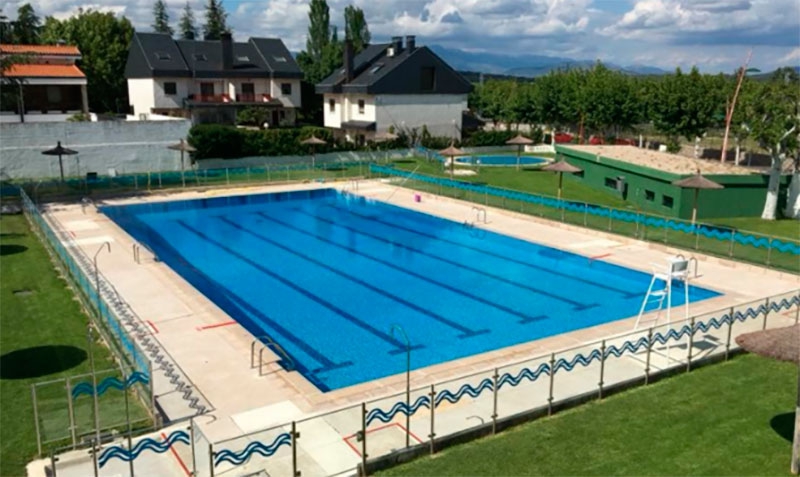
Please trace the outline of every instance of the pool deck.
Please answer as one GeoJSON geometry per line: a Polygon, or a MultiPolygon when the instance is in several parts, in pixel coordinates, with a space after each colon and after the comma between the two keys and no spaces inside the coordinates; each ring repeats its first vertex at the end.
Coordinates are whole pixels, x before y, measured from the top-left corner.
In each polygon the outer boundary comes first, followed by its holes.
{"type": "MultiPolygon", "coordinates": [[[[72,237],[73,244],[91,258],[103,242],[111,242],[111,252],[98,255],[99,269],[152,331],[153,335],[209,406],[210,412],[201,418],[203,435],[209,440],[218,441],[311,415],[402,392],[405,388],[405,375],[401,374],[326,393],[321,392],[298,373],[284,371],[276,362],[279,358],[269,350],[265,351],[263,375],[251,366],[251,346],[255,338],[163,263],[154,260],[150,253],[142,249],[142,262],[137,265],[132,256],[133,239],[104,215],[91,208],[83,210],[79,204],[52,204],[45,213],[48,220],[57,221],[72,237]]],[[[691,304],[691,315],[710,312],[800,288],[799,276],[722,259],[488,207],[487,222],[475,226],[631,268],[652,274],[651,263],[665,264],[668,258],[678,253],[698,258],[700,276],[691,280],[693,284],[718,291],[723,295],[691,304]]],[[[474,221],[473,203],[422,193],[418,203],[413,196],[419,192],[394,186],[389,180],[365,180],[357,182],[311,183],[256,187],[184,191],[167,194],[156,194],[104,201],[109,205],[204,198],[215,196],[250,194],[333,187],[422,212],[461,222],[474,221]]],[[[633,330],[635,317],[616,321],[416,370],[411,373],[412,387],[421,387],[567,348],[575,347],[633,330]]],[[[187,410],[178,393],[156,375],[156,399],[171,419],[187,417],[187,410]]],[[[673,323],[683,318],[684,309],[675,307],[673,311],[673,323]]],[[[795,318],[781,315],[774,320],[792,324],[795,318]]],[[[326,474],[336,473],[335,468],[320,464],[326,474]]]]}

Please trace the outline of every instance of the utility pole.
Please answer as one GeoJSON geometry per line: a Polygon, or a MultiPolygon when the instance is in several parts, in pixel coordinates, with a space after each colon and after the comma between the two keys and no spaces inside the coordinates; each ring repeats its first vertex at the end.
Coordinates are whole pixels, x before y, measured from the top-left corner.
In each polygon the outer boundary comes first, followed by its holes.
{"type": "Polygon", "coordinates": [[[726,161],[726,157],[730,125],[738,96],[748,65],[752,56],[752,50],[750,50],[743,65],[740,69],[738,74],[737,83],[732,101],[730,103],[726,108],[726,122],[721,154],[721,160],[722,164],[726,161]]]}

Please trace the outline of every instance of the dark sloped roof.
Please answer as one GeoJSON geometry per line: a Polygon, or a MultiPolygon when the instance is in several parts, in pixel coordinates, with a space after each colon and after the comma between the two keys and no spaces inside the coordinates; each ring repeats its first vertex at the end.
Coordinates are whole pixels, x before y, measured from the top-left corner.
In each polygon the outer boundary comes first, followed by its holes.
{"type": "Polygon", "coordinates": [[[357,93],[380,94],[468,94],[472,88],[471,84],[426,46],[419,46],[412,50],[404,49],[398,54],[390,57],[387,51],[391,44],[379,44],[369,46],[354,58],[353,79],[347,82],[344,68],[340,68],[315,86],[317,93],[357,93]],[[436,81],[433,90],[423,90],[420,77],[422,68],[435,68],[436,81]]]}
{"type": "Polygon", "coordinates": [[[226,70],[223,66],[222,41],[175,40],[166,34],[136,32],[133,38],[126,67],[126,78],[145,78],[170,76],[210,78],[237,77],[255,77],[300,78],[302,74],[294,59],[280,39],[252,38],[247,42],[232,42],[233,59],[232,68],[226,70]],[[286,61],[277,61],[275,57],[282,57],[286,61]]]}

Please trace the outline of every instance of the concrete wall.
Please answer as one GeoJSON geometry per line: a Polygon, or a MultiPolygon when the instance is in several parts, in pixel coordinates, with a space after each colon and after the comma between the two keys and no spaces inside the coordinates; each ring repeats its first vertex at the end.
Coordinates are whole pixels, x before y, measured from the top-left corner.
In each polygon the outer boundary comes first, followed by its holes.
{"type": "Polygon", "coordinates": [[[416,127],[420,132],[424,124],[432,136],[451,137],[460,137],[463,111],[467,110],[467,95],[380,95],[375,98],[377,130],[382,132],[392,126],[397,130],[410,130],[416,127]]]}
{"type": "Polygon", "coordinates": [[[84,176],[88,172],[96,172],[100,175],[109,175],[109,169],[115,169],[117,173],[180,170],[180,157],[178,152],[166,149],[166,146],[186,137],[191,126],[189,121],[175,121],[68,122],[52,123],[0,124],[0,177],[18,179],[59,178],[58,157],[41,155],[42,150],[54,147],[59,139],[63,145],[80,153],[76,155],[63,157],[64,171],[66,176],[84,176]]]}

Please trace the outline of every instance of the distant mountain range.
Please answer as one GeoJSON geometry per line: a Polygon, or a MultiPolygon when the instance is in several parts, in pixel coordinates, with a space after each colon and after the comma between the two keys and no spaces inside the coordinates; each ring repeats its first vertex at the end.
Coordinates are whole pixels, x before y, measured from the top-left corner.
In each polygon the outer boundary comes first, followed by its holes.
{"type": "MultiPolygon", "coordinates": [[[[525,77],[535,77],[544,75],[553,70],[589,67],[593,65],[596,61],[588,60],[578,60],[562,57],[557,57],[538,55],[524,55],[514,56],[490,53],[467,52],[462,50],[446,48],[439,45],[428,45],[431,49],[455,69],[461,71],[479,72],[497,75],[503,75],[525,77]]],[[[605,66],[611,69],[638,75],[657,75],[667,73],[667,71],[656,67],[644,65],[619,65],[604,62],[605,66]]]]}

